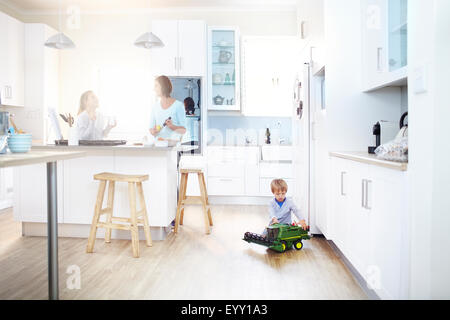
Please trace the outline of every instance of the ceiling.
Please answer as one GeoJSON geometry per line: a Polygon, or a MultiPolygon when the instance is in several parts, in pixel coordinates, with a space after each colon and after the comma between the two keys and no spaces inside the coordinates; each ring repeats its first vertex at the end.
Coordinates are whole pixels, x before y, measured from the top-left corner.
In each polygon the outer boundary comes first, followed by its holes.
{"type": "Polygon", "coordinates": [[[296,0],[44,0],[0,0],[1,3],[13,9],[22,13],[45,12],[49,12],[58,11],[60,1],[63,9],[69,6],[79,6],[82,11],[112,10],[131,9],[139,9],[150,8],[154,9],[169,8],[193,8],[224,7],[236,7],[245,6],[249,7],[280,6],[295,6],[296,0]]]}

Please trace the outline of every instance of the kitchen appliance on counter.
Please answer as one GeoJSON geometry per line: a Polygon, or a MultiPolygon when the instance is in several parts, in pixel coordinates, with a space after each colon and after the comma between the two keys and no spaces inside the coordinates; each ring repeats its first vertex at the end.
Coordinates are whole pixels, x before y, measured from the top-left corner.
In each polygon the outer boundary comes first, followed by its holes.
{"type": "Polygon", "coordinates": [[[187,145],[198,146],[198,149],[185,153],[192,154],[202,154],[201,142],[202,136],[201,132],[202,130],[202,125],[201,108],[202,104],[201,97],[202,92],[201,91],[202,80],[198,77],[169,77],[172,83],[173,88],[172,93],[172,97],[182,102],[182,104],[187,97],[192,98],[195,106],[193,114],[186,115],[186,132],[182,140],[182,145],[187,145]]]}
{"type": "Polygon", "coordinates": [[[373,134],[375,137],[375,146],[370,146],[368,149],[369,154],[375,154],[375,150],[381,145],[385,144],[395,139],[398,133],[398,123],[394,122],[386,121],[379,121],[374,125],[373,130],[373,134]]]}
{"type": "Polygon", "coordinates": [[[0,112],[0,154],[2,154],[6,153],[7,149],[7,142],[9,126],[9,113],[7,112],[0,112]]]}

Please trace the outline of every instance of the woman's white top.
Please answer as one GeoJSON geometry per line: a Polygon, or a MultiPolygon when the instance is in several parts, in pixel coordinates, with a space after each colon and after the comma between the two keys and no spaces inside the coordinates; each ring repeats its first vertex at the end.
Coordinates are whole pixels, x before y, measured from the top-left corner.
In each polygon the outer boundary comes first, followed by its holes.
{"type": "Polygon", "coordinates": [[[150,124],[150,128],[153,128],[158,125],[162,128],[158,136],[165,139],[176,140],[180,140],[181,142],[182,135],[172,130],[166,126],[163,126],[166,120],[170,118],[175,126],[186,128],[186,114],[184,105],[181,101],[176,100],[169,108],[165,109],[162,108],[160,101],[155,104],[151,111],[150,124]]]}
{"type": "Polygon", "coordinates": [[[82,113],[78,115],[76,122],[77,131],[79,140],[101,140],[105,138],[104,134],[105,126],[105,119],[101,113],[96,113],[96,120],[90,119],[87,111],[83,111],[82,113]]]}

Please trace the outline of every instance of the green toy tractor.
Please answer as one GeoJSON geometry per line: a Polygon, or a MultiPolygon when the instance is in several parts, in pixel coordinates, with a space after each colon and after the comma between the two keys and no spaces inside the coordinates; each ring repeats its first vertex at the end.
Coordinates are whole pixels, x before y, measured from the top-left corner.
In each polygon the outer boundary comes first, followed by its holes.
{"type": "Polygon", "coordinates": [[[300,226],[280,224],[275,224],[267,227],[267,235],[265,238],[264,236],[248,232],[244,236],[243,240],[249,243],[253,243],[265,246],[271,249],[280,253],[283,253],[287,250],[293,247],[297,250],[301,250],[303,248],[303,244],[302,240],[310,240],[309,231],[309,226],[307,230],[303,230],[300,226]]]}

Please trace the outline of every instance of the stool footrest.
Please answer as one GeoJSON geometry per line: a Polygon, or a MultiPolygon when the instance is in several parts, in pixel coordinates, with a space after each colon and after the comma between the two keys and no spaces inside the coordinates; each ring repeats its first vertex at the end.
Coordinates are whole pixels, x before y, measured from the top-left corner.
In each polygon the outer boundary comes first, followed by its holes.
{"type": "Polygon", "coordinates": [[[123,230],[131,230],[131,226],[129,225],[118,224],[98,223],[97,226],[99,228],[107,228],[123,230]]]}
{"type": "MultiPolygon", "coordinates": [[[[131,223],[131,218],[114,217],[112,217],[111,220],[114,221],[120,222],[131,223]]],[[[145,220],[137,218],[137,223],[143,224],[145,220]]]]}

